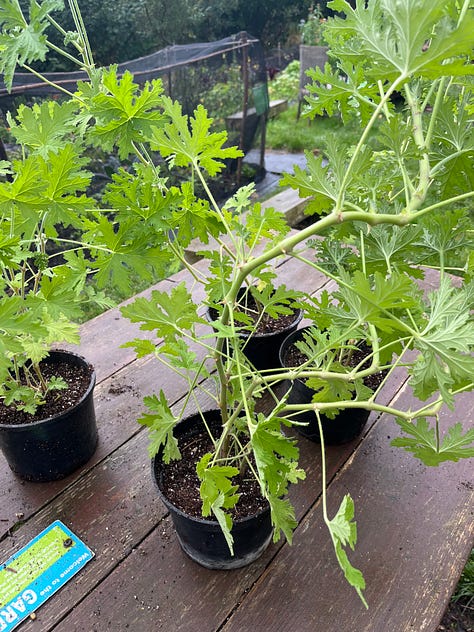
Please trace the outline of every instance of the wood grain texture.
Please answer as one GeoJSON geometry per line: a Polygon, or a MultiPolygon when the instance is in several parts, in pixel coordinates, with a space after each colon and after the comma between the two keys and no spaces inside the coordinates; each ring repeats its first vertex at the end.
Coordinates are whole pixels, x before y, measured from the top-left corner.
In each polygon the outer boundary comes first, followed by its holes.
{"type": "Polygon", "coordinates": [[[107,459],[77,481],[36,514],[11,537],[1,543],[1,559],[6,559],[10,553],[24,545],[31,538],[56,519],[60,519],[80,537],[96,554],[94,559],[81,571],[80,575],[63,587],[58,595],[48,601],[37,613],[37,619],[23,624],[22,631],[32,630],[44,632],[50,629],[109,574],[156,526],[165,514],[165,509],[152,489],[149,463],[143,456],[146,452],[146,434],[141,432],[107,459]]]}

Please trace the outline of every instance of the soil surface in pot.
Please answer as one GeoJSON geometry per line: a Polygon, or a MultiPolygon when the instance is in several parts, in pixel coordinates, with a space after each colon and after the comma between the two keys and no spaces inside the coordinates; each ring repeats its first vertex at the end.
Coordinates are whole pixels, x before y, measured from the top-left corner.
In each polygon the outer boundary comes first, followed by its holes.
{"type": "MultiPolygon", "coordinates": [[[[162,465],[163,478],[160,488],[169,501],[188,515],[202,519],[202,503],[199,492],[200,482],[196,472],[196,464],[203,455],[213,450],[213,444],[207,432],[189,437],[183,437],[178,444],[183,459],[162,465]]],[[[245,475],[235,477],[233,483],[239,486],[238,493],[241,495],[236,507],[228,511],[232,516],[233,520],[245,518],[255,514],[266,508],[268,503],[260,494],[260,487],[250,472],[245,475]]],[[[213,515],[209,515],[205,520],[214,520],[213,515]]]]}
{"type": "MultiPolygon", "coordinates": [[[[294,323],[296,314],[293,312],[288,315],[281,315],[276,318],[275,319],[266,313],[265,312],[258,323],[255,334],[259,335],[279,333],[284,331],[294,323]]],[[[241,302],[236,310],[244,313],[251,318],[254,324],[259,320],[259,314],[256,302],[252,295],[248,295],[246,298],[246,303],[244,306],[241,302]]],[[[214,321],[218,316],[217,311],[211,308],[210,312],[211,317],[214,321]]],[[[242,324],[237,322],[238,327],[242,324]]]]}
{"type": "Polygon", "coordinates": [[[18,410],[13,406],[5,406],[0,400],[0,424],[11,425],[30,423],[47,418],[67,410],[78,403],[89,387],[93,370],[91,366],[80,366],[71,364],[67,362],[50,362],[47,358],[39,364],[43,374],[47,381],[53,376],[62,377],[68,385],[67,389],[53,391],[47,394],[44,404],[38,407],[35,415],[18,410]]]}
{"type": "MultiPolygon", "coordinates": [[[[303,353],[293,344],[286,351],[284,360],[285,366],[292,367],[300,366],[302,364],[307,361],[307,356],[303,353]]],[[[354,351],[350,357],[348,364],[351,368],[358,366],[362,360],[371,354],[371,348],[367,344],[363,343],[354,351]]],[[[380,371],[364,378],[364,384],[366,386],[374,391],[379,387],[385,376],[385,371],[380,371]]],[[[370,365],[367,361],[367,367],[370,365]]],[[[365,368],[363,364],[361,368],[365,368]]],[[[304,377],[300,379],[304,381],[304,377]]]]}

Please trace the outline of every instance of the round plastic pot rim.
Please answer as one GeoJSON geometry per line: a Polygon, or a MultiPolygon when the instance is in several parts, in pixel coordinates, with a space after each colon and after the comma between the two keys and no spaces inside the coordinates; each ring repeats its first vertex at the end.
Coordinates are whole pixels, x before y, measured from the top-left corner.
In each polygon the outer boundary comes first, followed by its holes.
{"type": "Polygon", "coordinates": [[[83,356],[71,351],[59,349],[52,349],[49,353],[47,357],[51,357],[55,355],[69,356],[79,360],[92,369],[89,386],[80,399],[73,405],[64,410],[57,413],[49,417],[29,422],[18,424],[4,424],[0,423],[0,428],[6,429],[10,432],[21,432],[27,429],[44,424],[48,422],[53,422],[61,418],[72,410],[80,407],[89,396],[91,392],[94,388],[96,383],[96,374],[92,364],[87,361],[83,356]]]}
{"type": "MultiPolygon", "coordinates": [[[[280,331],[264,332],[256,332],[252,333],[241,331],[243,332],[237,332],[237,335],[241,338],[254,338],[258,339],[269,338],[278,334],[284,333],[285,330],[298,325],[303,317],[303,313],[302,309],[298,308],[294,311],[294,319],[281,330],[280,331]]],[[[212,317],[211,310],[215,309],[208,306],[206,309],[206,317],[208,321],[211,325],[216,319],[212,317]]]]}
{"type": "MultiPolygon", "coordinates": [[[[179,515],[184,517],[189,520],[194,522],[212,527],[215,526],[220,532],[221,528],[217,520],[209,520],[204,517],[200,518],[187,513],[172,503],[164,494],[160,488],[154,472],[154,459],[152,465],[152,476],[160,497],[166,506],[179,515]]],[[[270,511],[270,507],[268,504],[267,506],[255,513],[249,515],[245,517],[233,519],[233,527],[243,524],[256,518],[270,511]]]]}
{"type": "MultiPolygon", "coordinates": [[[[167,507],[177,513],[177,514],[197,523],[215,527],[219,530],[221,530],[220,526],[217,520],[210,520],[203,517],[197,517],[187,513],[178,507],[168,499],[160,487],[157,474],[161,464],[161,460],[158,453],[151,459],[151,467],[152,477],[154,484],[159,496],[167,507]]],[[[266,506],[256,512],[244,517],[233,519],[233,525],[236,526],[240,524],[244,524],[248,521],[252,520],[270,511],[270,506],[266,500],[266,506]]],[[[202,414],[211,413],[218,413],[218,409],[211,409],[210,411],[206,411],[202,414]]],[[[190,415],[178,423],[178,424],[186,421],[197,414],[190,415]]]]}

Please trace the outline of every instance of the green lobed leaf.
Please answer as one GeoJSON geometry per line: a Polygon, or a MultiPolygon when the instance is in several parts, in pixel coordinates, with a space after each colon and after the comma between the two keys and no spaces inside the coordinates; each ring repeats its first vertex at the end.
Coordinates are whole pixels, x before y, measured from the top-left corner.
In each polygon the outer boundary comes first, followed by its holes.
{"type": "Polygon", "coordinates": [[[197,197],[194,193],[194,188],[191,182],[184,182],[181,187],[182,200],[180,206],[173,211],[171,226],[175,234],[175,240],[179,242],[180,246],[184,248],[194,239],[199,239],[202,243],[207,244],[210,236],[216,237],[224,232],[224,227],[220,217],[210,205],[208,201],[197,197]]]}
{"type": "Polygon", "coordinates": [[[474,69],[469,61],[472,50],[472,33],[474,29],[474,16],[468,10],[462,21],[458,22],[460,8],[456,0],[435,0],[428,4],[423,0],[380,0],[367,3],[363,0],[357,0],[354,10],[346,0],[334,0],[328,5],[335,10],[345,13],[345,20],[338,17],[327,21],[326,31],[333,53],[354,64],[365,66],[366,77],[372,74],[375,79],[382,77],[389,81],[414,75],[435,79],[441,76],[474,74],[474,69]]]}
{"type": "Polygon", "coordinates": [[[200,360],[198,360],[196,353],[189,349],[189,345],[184,339],[177,339],[172,342],[166,342],[157,348],[157,353],[161,356],[167,356],[170,362],[175,369],[183,370],[189,373],[199,374],[202,379],[209,377],[209,374],[207,370],[200,360]]]}
{"type": "Polygon", "coordinates": [[[439,391],[445,402],[452,407],[453,403],[452,389],[463,387],[471,382],[474,371],[474,358],[471,352],[474,345],[474,331],[470,314],[472,299],[469,286],[459,289],[452,286],[450,280],[444,276],[441,281],[437,290],[428,295],[429,304],[426,311],[428,319],[423,330],[418,335],[414,343],[420,352],[412,366],[410,383],[416,397],[425,400],[433,393],[439,391]]]}
{"type": "Polygon", "coordinates": [[[144,397],[144,403],[152,413],[143,413],[137,422],[149,428],[149,454],[151,458],[156,455],[161,448],[163,451],[162,458],[165,463],[181,458],[177,440],[172,433],[177,421],[168,405],[164,392],[161,390],[159,396],[155,395],[144,397]]]}
{"type": "Polygon", "coordinates": [[[299,452],[294,439],[286,436],[282,433],[280,425],[281,421],[278,417],[272,417],[265,419],[263,415],[259,415],[257,424],[253,429],[251,435],[251,444],[255,457],[256,464],[262,484],[268,489],[267,497],[273,496],[278,498],[286,494],[287,490],[289,473],[294,471],[292,464],[298,461],[299,452]]]}
{"type": "Polygon", "coordinates": [[[119,157],[123,159],[135,151],[133,144],[148,141],[155,127],[163,124],[163,114],[157,109],[162,107],[163,95],[162,82],[158,79],[148,82],[140,89],[139,85],[133,82],[133,75],[127,70],[119,79],[116,66],[111,66],[108,70],[103,71],[102,84],[105,90],[89,93],[89,113],[97,120],[90,133],[92,142],[106,150],[111,151],[115,145],[119,151],[119,157]]]}
{"type": "Polygon", "coordinates": [[[197,308],[183,282],[173,287],[170,292],[152,291],[150,299],[142,297],[137,298],[131,303],[120,308],[122,315],[134,322],[141,323],[140,330],[156,330],[157,337],[164,337],[166,341],[173,342],[180,330],[192,330],[196,324],[206,322],[197,315],[197,308]]]}
{"type": "Polygon", "coordinates": [[[15,119],[9,111],[7,117],[12,133],[19,143],[27,147],[30,152],[40,154],[45,160],[50,152],[57,152],[64,146],[66,139],[76,128],[75,114],[78,109],[77,103],[71,100],[62,103],[46,100],[40,104],[36,103],[31,107],[20,105],[15,119]]]}
{"type": "Polygon", "coordinates": [[[164,157],[172,157],[176,166],[184,167],[192,165],[202,167],[211,177],[223,170],[225,159],[238,157],[243,154],[235,147],[223,147],[227,137],[226,132],[212,133],[208,132],[213,121],[208,116],[203,106],[199,105],[194,112],[194,117],[188,117],[182,114],[182,109],[180,104],[164,96],[163,101],[163,108],[165,113],[169,118],[171,122],[160,129],[155,128],[153,137],[152,148],[158,149],[164,157]]]}
{"type": "Polygon", "coordinates": [[[420,418],[412,422],[397,418],[397,423],[406,435],[392,440],[391,445],[405,449],[428,466],[436,466],[445,461],[457,462],[461,459],[474,457],[474,428],[463,433],[463,425],[459,422],[450,427],[440,443],[435,429],[428,424],[426,418],[420,418]]]}
{"type": "Polygon", "coordinates": [[[346,494],[343,499],[337,513],[332,520],[327,521],[338,562],[349,584],[354,587],[356,591],[366,608],[368,607],[367,603],[362,592],[365,588],[365,581],[361,571],[352,566],[343,547],[348,546],[353,550],[357,540],[357,535],[356,524],[353,520],[354,516],[354,503],[350,495],[346,494]]]}
{"type": "Polygon", "coordinates": [[[432,213],[429,218],[420,222],[421,233],[418,240],[415,244],[416,248],[420,253],[422,262],[426,265],[438,266],[441,261],[447,270],[451,267],[464,265],[469,253],[474,250],[474,239],[471,228],[471,221],[466,211],[461,209],[436,214],[432,213]]]}
{"type": "Polygon", "coordinates": [[[300,197],[306,197],[313,196],[314,198],[310,203],[310,210],[306,212],[322,213],[327,211],[332,208],[337,198],[337,190],[330,176],[327,165],[323,165],[323,156],[316,157],[310,152],[306,152],[307,167],[306,171],[296,165],[293,174],[284,173],[280,184],[299,190],[300,197]]]}
{"type": "Polygon", "coordinates": [[[36,0],[30,0],[29,7],[29,22],[23,13],[18,0],[5,0],[0,7],[0,26],[1,30],[0,39],[0,68],[6,87],[10,91],[12,86],[13,76],[17,65],[29,64],[34,61],[44,61],[47,51],[45,31],[49,25],[47,17],[49,13],[55,10],[62,9],[64,5],[62,0],[44,0],[40,3],[36,0]]]}
{"type": "Polygon", "coordinates": [[[213,455],[207,452],[200,460],[197,465],[196,471],[201,482],[200,487],[200,495],[203,502],[202,510],[203,516],[207,517],[212,513],[216,518],[220,526],[228,544],[231,554],[233,554],[233,538],[231,533],[232,525],[232,517],[225,511],[234,507],[238,501],[240,496],[237,492],[239,486],[233,484],[232,478],[239,474],[239,470],[235,467],[210,464],[213,455]]]}
{"type": "Polygon", "coordinates": [[[173,225],[172,221],[173,213],[183,202],[182,194],[177,187],[167,188],[164,179],[158,177],[156,168],[151,165],[133,164],[133,171],[129,172],[122,168],[112,176],[112,183],[108,184],[105,190],[103,201],[115,210],[118,221],[126,220],[128,223],[133,218],[137,220],[134,229],[141,227],[149,232],[151,228],[164,237],[173,225]]]}
{"type": "Polygon", "coordinates": [[[141,278],[154,282],[153,270],[165,273],[169,265],[169,253],[161,245],[152,243],[144,230],[138,233],[134,232],[135,221],[128,222],[124,221],[117,226],[104,216],[99,216],[83,225],[88,228],[83,238],[90,244],[91,253],[95,257],[94,266],[97,270],[96,276],[98,287],[102,289],[111,285],[118,287],[122,292],[130,294],[131,285],[130,272],[134,270],[141,278]]]}
{"type": "Polygon", "coordinates": [[[391,276],[387,277],[377,272],[373,275],[373,279],[367,277],[362,271],[358,270],[352,276],[342,275],[346,282],[340,288],[336,295],[342,297],[345,306],[346,314],[340,310],[335,312],[336,323],[344,327],[351,319],[355,324],[367,322],[388,333],[396,330],[407,331],[403,323],[390,315],[397,312],[395,311],[419,307],[418,293],[414,286],[414,281],[404,274],[393,271],[391,276]]]}
{"type": "Polygon", "coordinates": [[[122,348],[133,348],[138,359],[151,354],[155,352],[156,348],[154,344],[150,340],[144,339],[139,339],[135,339],[121,345],[122,348]]]}
{"type": "Polygon", "coordinates": [[[296,519],[294,509],[287,498],[284,499],[270,495],[268,499],[271,509],[271,518],[274,531],[273,532],[273,541],[277,542],[280,538],[281,531],[289,543],[291,544],[294,529],[297,527],[298,523],[296,519]]]}
{"type": "Polygon", "coordinates": [[[200,489],[200,493],[203,503],[203,516],[209,516],[212,510],[212,506],[219,497],[219,506],[225,509],[229,509],[235,506],[239,498],[239,494],[235,494],[239,486],[232,483],[232,478],[236,477],[239,473],[239,469],[233,466],[210,464],[213,456],[211,453],[206,453],[200,460],[197,465],[196,471],[201,482],[200,489]]]}

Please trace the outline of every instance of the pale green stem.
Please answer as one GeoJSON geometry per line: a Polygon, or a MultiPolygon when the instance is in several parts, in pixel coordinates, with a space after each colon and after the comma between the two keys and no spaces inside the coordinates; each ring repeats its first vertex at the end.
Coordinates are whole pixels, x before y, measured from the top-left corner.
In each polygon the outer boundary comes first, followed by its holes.
{"type": "MultiPolygon", "coordinates": [[[[52,16],[48,14],[46,17],[50,23],[54,28],[60,32],[63,37],[67,37],[68,33],[67,32],[52,16]]],[[[81,49],[76,42],[72,42],[73,44],[80,53],[81,49]]]]}
{"type": "Polygon", "coordinates": [[[341,183],[335,209],[338,213],[342,206],[342,202],[346,186],[351,176],[352,169],[358,158],[358,156],[369,134],[379,115],[383,110],[393,92],[397,89],[398,85],[404,81],[406,77],[404,74],[395,80],[384,95],[374,111],[361,136],[350,160],[341,183]]]}
{"type": "Polygon", "coordinates": [[[364,409],[388,414],[405,420],[411,422],[418,417],[423,416],[436,416],[445,401],[440,397],[435,401],[430,403],[415,411],[406,412],[393,407],[384,405],[371,401],[346,400],[335,402],[322,402],[307,404],[287,404],[284,411],[306,411],[323,412],[326,410],[331,410],[336,408],[353,409],[364,409]]]}
{"type": "Polygon", "coordinates": [[[193,160],[193,165],[202,185],[211,204],[215,211],[219,216],[225,228],[227,234],[231,240],[235,249],[236,253],[238,253],[238,247],[237,242],[228,224],[226,219],[209,188],[208,184],[201,171],[199,164],[196,160],[193,160]]]}
{"type": "Polygon", "coordinates": [[[362,270],[365,277],[366,275],[366,267],[365,250],[364,235],[362,230],[360,230],[359,235],[360,233],[361,250],[359,254],[360,254],[362,262],[362,270]]]}
{"type": "Polygon", "coordinates": [[[76,29],[82,42],[83,48],[82,54],[88,73],[94,66],[94,62],[92,53],[87,33],[79,6],[76,0],[68,0],[69,6],[72,14],[76,29]]]}
{"type": "Polygon", "coordinates": [[[317,419],[319,434],[321,450],[321,465],[322,487],[322,503],[323,519],[327,526],[329,526],[329,520],[327,510],[327,482],[326,465],[325,444],[323,430],[319,411],[314,411],[317,419]]]}
{"type": "Polygon", "coordinates": [[[149,166],[150,164],[146,157],[143,155],[136,145],[134,141],[130,141],[136,155],[142,164],[146,165],[144,166],[149,166]]]}
{"type": "Polygon", "coordinates": [[[67,59],[82,68],[83,66],[83,62],[72,55],[70,54],[66,51],[58,47],[54,44],[48,40],[47,39],[46,43],[49,48],[67,59]]]}
{"type": "Polygon", "coordinates": [[[466,193],[458,195],[446,200],[443,200],[418,211],[415,211],[411,214],[414,220],[416,220],[430,212],[436,209],[451,205],[457,202],[463,201],[468,199],[474,197],[474,190],[466,193]]]}
{"type": "Polygon", "coordinates": [[[429,150],[436,123],[439,110],[441,106],[442,101],[444,97],[444,87],[446,83],[446,78],[442,77],[439,81],[437,92],[430,119],[428,130],[427,130],[424,142],[424,146],[426,150],[429,150]]]}
{"type": "Polygon", "coordinates": [[[76,95],[59,85],[53,82],[48,79],[43,75],[32,68],[26,64],[23,64],[22,67],[32,74],[36,76],[40,80],[45,83],[53,87],[59,91],[67,95],[71,98],[75,99],[84,105],[84,101],[76,95]]]}
{"type": "Polygon", "coordinates": [[[192,276],[196,282],[203,285],[206,281],[205,275],[196,270],[194,266],[187,261],[186,258],[180,249],[176,248],[173,242],[171,240],[168,245],[176,257],[186,269],[192,276]]]}
{"type": "Polygon", "coordinates": [[[415,191],[407,208],[408,213],[413,213],[422,204],[426,197],[430,182],[430,164],[427,146],[423,131],[423,125],[422,112],[418,100],[412,93],[407,83],[404,87],[406,99],[411,111],[413,121],[412,128],[414,140],[418,148],[422,153],[419,163],[419,178],[418,185],[415,191]]]}
{"type": "Polygon", "coordinates": [[[457,26],[459,27],[463,21],[470,7],[471,0],[464,0],[459,16],[457,26]]]}

